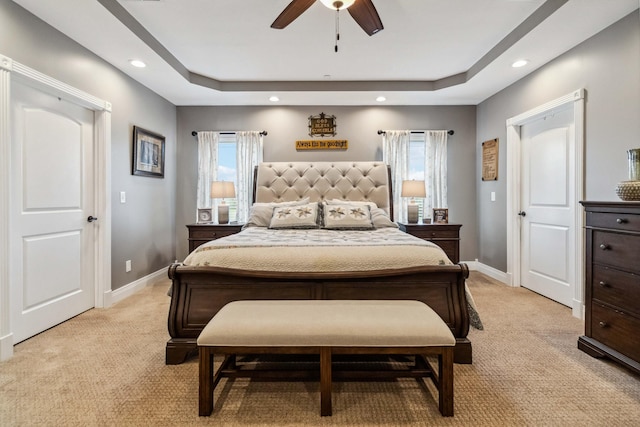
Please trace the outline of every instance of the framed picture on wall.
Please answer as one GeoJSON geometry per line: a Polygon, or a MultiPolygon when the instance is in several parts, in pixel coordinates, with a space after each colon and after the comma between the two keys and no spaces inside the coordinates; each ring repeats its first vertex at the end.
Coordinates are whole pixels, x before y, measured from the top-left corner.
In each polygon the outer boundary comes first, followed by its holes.
{"type": "Polygon", "coordinates": [[[165,137],[155,133],[136,126],[133,127],[133,162],[132,174],[134,175],[163,178],[164,176],[165,152],[165,137]]]}
{"type": "Polygon", "coordinates": [[[448,209],[446,208],[434,208],[433,211],[433,223],[438,224],[447,224],[448,222],[448,209]]]}

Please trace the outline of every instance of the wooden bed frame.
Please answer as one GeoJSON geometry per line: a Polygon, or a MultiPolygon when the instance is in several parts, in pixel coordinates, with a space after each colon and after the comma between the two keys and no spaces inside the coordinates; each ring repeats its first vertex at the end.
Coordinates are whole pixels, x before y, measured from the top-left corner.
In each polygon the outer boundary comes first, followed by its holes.
{"type": "MultiPolygon", "coordinates": [[[[214,267],[191,267],[176,262],[169,267],[168,274],[172,282],[171,300],[168,318],[168,328],[171,338],[166,345],[166,364],[179,364],[197,353],[196,339],[209,320],[227,303],[238,300],[327,299],[345,299],[418,300],[427,304],[438,313],[451,329],[456,339],[454,357],[455,363],[472,363],[472,344],[467,338],[470,325],[464,281],[468,276],[468,267],[463,263],[446,266],[429,266],[376,271],[315,273],[251,271],[214,267]]],[[[254,179],[254,201],[281,201],[310,196],[312,201],[324,198],[342,198],[352,200],[372,200],[392,214],[391,182],[387,166],[379,162],[336,162],[332,163],[264,163],[254,179]],[[364,190],[356,195],[351,189],[359,182],[364,190]],[[380,167],[384,168],[384,179],[377,171],[380,167]],[[349,185],[341,185],[339,181],[347,178],[349,185]],[[380,197],[381,187],[385,196],[380,197]]]]}

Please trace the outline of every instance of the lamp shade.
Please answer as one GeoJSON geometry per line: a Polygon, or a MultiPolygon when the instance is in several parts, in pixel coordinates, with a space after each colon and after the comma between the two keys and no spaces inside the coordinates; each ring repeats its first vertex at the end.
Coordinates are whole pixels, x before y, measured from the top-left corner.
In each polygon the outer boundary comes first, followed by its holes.
{"type": "Polygon", "coordinates": [[[211,184],[211,190],[210,194],[211,198],[235,198],[235,188],[233,182],[227,181],[213,181],[211,184]]]}
{"type": "Polygon", "coordinates": [[[402,182],[401,197],[413,197],[422,198],[426,197],[425,181],[421,180],[406,180],[402,182]]]}
{"type": "Polygon", "coordinates": [[[332,0],[320,0],[326,7],[331,9],[334,10],[342,10],[347,8],[351,6],[355,1],[356,0],[344,0],[340,1],[332,0]]]}

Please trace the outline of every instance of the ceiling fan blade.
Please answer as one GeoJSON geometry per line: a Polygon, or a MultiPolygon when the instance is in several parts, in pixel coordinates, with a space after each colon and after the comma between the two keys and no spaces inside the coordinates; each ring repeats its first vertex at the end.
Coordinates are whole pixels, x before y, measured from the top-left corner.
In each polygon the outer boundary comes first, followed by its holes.
{"type": "Polygon", "coordinates": [[[297,18],[311,6],[317,0],[293,0],[283,11],[276,19],[271,25],[271,28],[278,29],[282,29],[287,26],[297,18]]]}
{"type": "Polygon", "coordinates": [[[384,29],[383,25],[377,12],[371,0],[356,0],[354,4],[348,8],[348,10],[352,17],[369,36],[373,35],[384,29]]]}

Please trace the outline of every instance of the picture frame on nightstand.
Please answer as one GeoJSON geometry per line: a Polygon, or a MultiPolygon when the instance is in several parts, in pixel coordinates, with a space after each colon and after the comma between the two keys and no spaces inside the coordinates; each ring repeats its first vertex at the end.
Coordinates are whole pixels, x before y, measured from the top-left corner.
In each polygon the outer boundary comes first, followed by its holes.
{"type": "Polygon", "coordinates": [[[212,209],[210,208],[201,208],[197,210],[197,223],[200,224],[207,223],[211,223],[212,221],[212,209]]]}
{"type": "Polygon", "coordinates": [[[434,225],[435,224],[447,224],[448,222],[448,209],[446,208],[433,208],[433,216],[432,216],[434,225]]]}

